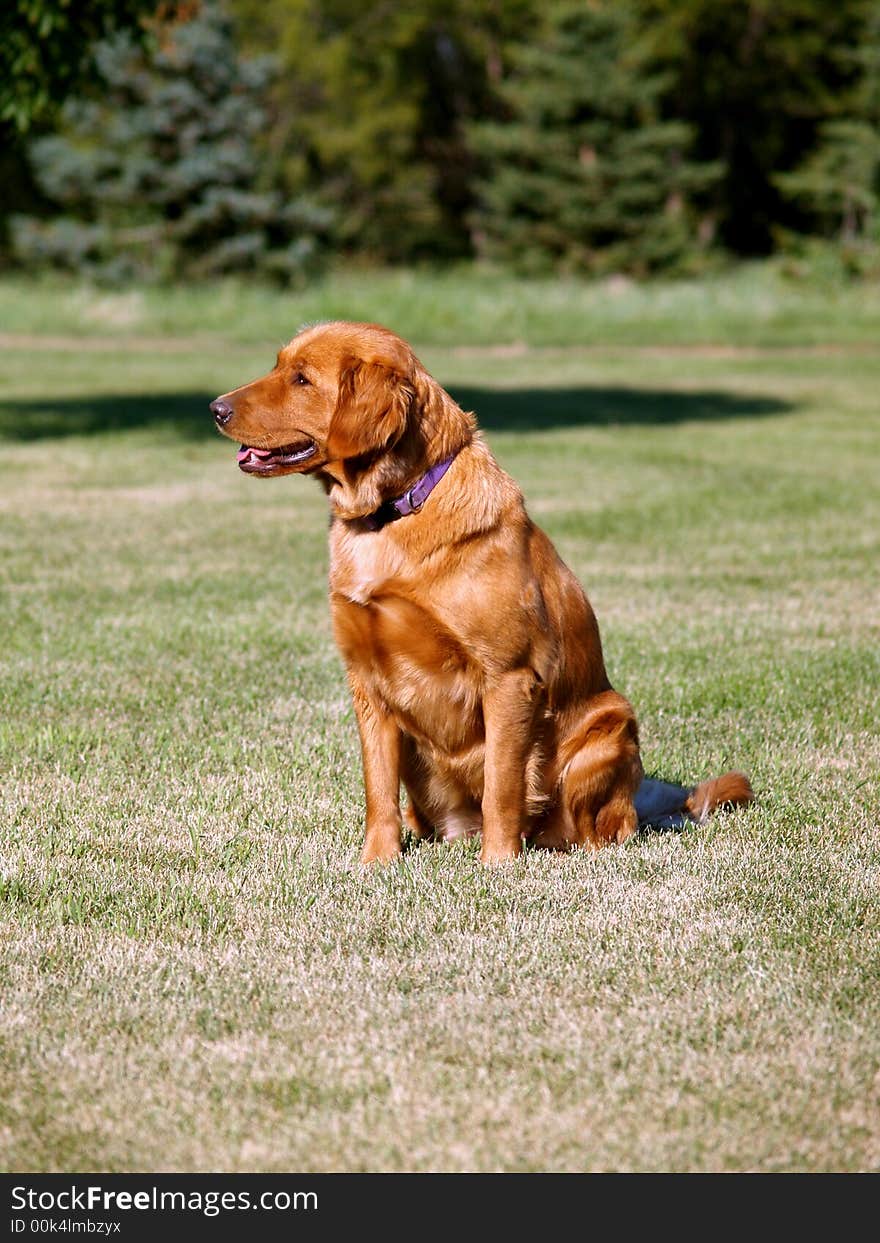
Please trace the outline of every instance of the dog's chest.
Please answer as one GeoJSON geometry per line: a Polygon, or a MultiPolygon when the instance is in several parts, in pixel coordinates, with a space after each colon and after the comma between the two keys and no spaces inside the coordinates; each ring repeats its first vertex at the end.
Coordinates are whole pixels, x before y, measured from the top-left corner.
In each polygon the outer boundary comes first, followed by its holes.
{"type": "Polygon", "coordinates": [[[452,755],[474,744],[481,737],[480,678],[465,647],[428,604],[398,593],[393,584],[384,592],[380,591],[361,604],[338,592],[333,598],[334,634],[347,665],[359,684],[392,713],[403,731],[427,742],[433,747],[452,755]]]}
{"type": "Polygon", "coordinates": [[[330,586],[335,638],[350,670],[356,670],[358,679],[396,715],[402,728],[453,752],[472,742],[478,727],[479,680],[464,642],[442,610],[443,593],[431,590],[431,576],[401,549],[383,540],[366,540],[363,544],[335,549],[331,564],[330,586]]]}
{"type": "Polygon", "coordinates": [[[378,539],[372,534],[362,534],[348,539],[338,551],[331,565],[330,582],[331,590],[338,592],[353,603],[365,605],[393,579],[398,578],[406,571],[407,559],[401,550],[386,540],[378,539]]]}

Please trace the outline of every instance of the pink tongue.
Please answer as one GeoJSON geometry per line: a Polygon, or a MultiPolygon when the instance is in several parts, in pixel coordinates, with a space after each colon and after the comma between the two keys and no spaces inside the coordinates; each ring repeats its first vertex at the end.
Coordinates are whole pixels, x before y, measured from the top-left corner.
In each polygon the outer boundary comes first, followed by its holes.
{"type": "Polygon", "coordinates": [[[264,459],[273,456],[274,450],[270,449],[261,449],[245,446],[241,446],[237,454],[237,462],[245,461],[249,456],[253,456],[259,459],[264,459]]]}

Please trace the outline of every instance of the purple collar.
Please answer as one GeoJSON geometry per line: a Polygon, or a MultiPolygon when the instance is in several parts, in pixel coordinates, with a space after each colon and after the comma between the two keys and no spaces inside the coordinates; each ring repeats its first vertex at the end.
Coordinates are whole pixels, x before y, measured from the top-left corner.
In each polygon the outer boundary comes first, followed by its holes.
{"type": "Polygon", "coordinates": [[[433,490],[448,470],[458,453],[456,453],[431,468],[411,486],[403,496],[385,501],[377,510],[362,519],[370,531],[377,531],[400,518],[419,511],[423,506],[433,490]]]}

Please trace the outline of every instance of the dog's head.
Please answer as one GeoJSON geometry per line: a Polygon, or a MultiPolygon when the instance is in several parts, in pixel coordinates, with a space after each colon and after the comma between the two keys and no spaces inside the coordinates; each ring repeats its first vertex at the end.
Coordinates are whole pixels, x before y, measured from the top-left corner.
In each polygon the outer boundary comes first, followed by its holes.
{"type": "Polygon", "coordinates": [[[338,467],[355,460],[369,460],[392,449],[405,433],[413,396],[416,361],[410,347],[397,335],[376,325],[348,323],[329,323],[302,330],[278,355],[275,368],[267,375],[216,399],[210,407],[220,432],[241,443],[237,463],[245,473],[266,477],[338,467]]]}

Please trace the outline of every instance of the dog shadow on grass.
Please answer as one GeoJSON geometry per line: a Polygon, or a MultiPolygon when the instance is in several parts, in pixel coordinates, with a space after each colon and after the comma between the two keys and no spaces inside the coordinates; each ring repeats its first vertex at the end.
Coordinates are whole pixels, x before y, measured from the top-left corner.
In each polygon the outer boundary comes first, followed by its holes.
{"type": "MultiPolygon", "coordinates": [[[[728,420],[782,415],[792,408],[791,403],[774,396],[718,390],[687,391],[623,386],[583,386],[563,388],[521,388],[501,389],[452,386],[449,391],[464,408],[475,412],[479,424],[488,431],[533,434],[576,427],[661,426],[692,422],[710,423],[728,420]]],[[[198,440],[215,434],[208,404],[217,395],[201,391],[153,394],[98,394],[94,395],[0,400],[0,440],[22,442],[73,436],[86,436],[142,429],[185,440],[198,440]]]]}

